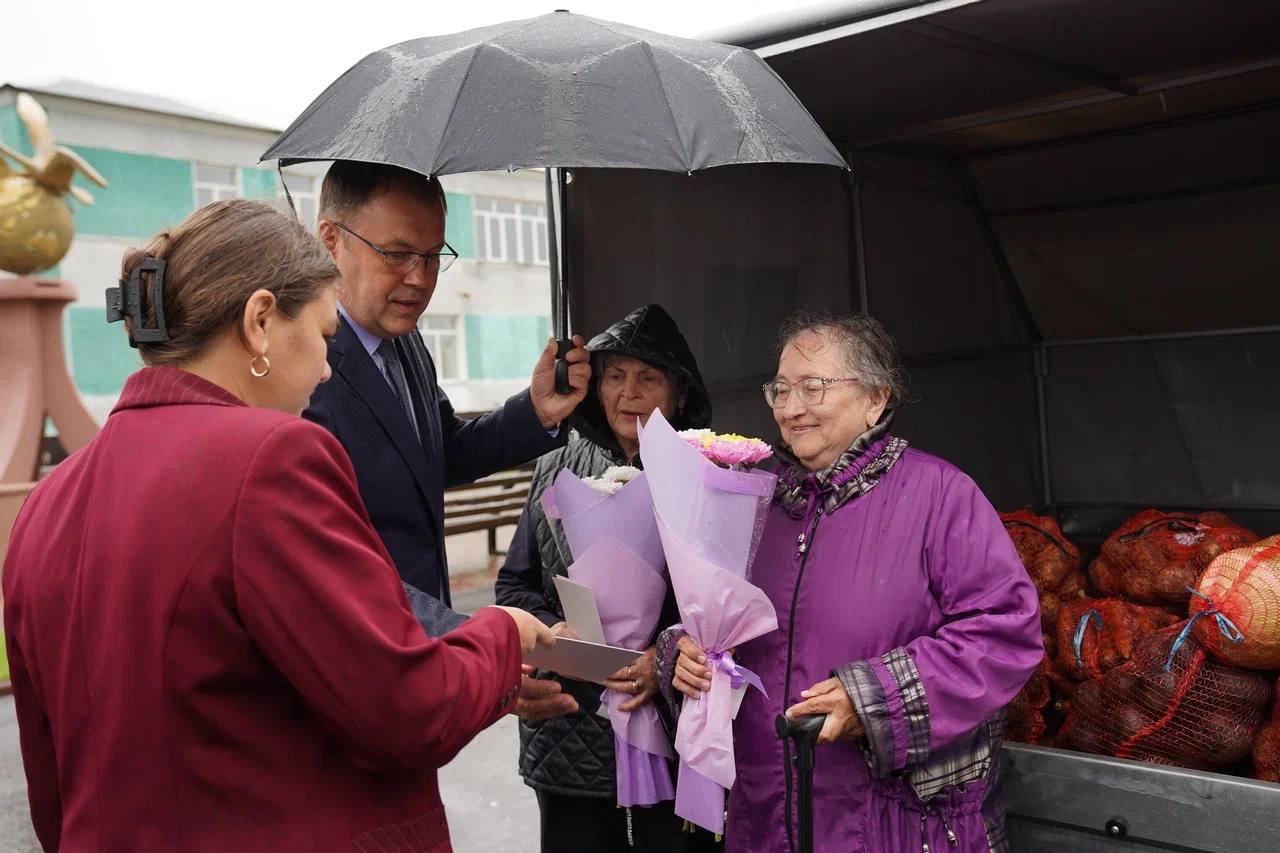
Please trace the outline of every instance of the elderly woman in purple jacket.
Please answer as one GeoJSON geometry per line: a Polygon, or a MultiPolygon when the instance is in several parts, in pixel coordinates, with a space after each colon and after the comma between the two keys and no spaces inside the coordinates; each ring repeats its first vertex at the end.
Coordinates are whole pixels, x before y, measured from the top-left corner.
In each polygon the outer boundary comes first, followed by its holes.
{"type": "MultiPolygon", "coordinates": [[[[726,851],[795,851],[796,770],[774,730],[774,716],[825,714],[814,781],[814,839],[818,851],[955,851],[963,853],[1006,849],[1003,808],[996,790],[1004,709],[1043,657],[1035,591],[994,509],[970,477],[937,457],[920,452],[889,432],[894,408],[904,399],[904,377],[892,337],[870,316],[792,320],[784,330],[777,374],[763,389],[783,438],[779,483],[751,576],[776,607],[780,629],[737,648],[736,659],[759,675],[768,694],[749,690],[734,724],[737,781],[729,796],[726,851]]],[[[712,676],[692,639],[667,631],[660,646],[674,689],[696,701],[712,676]]]]}

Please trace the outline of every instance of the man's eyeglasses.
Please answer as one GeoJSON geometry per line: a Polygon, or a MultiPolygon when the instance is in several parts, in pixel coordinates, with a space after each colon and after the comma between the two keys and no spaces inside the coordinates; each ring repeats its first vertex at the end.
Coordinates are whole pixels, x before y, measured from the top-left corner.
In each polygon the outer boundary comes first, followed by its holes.
{"type": "Polygon", "coordinates": [[[340,223],[334,222],[335,226],[359,240],[381,256],[389,269],[402,273],[409,273],[420,261],[424,263],[426,273],[438,273],[447,270],[458,257],[457,253],[445,242],[443,250],[438,252],[422,253],[410,251],[388,250],[377,245],[340,223]]]}
{"type": "Polygon", "coordinates": [[[834,384],[849,382],[858,382],[858,378],[831,378],[811,377],[803,379],[794,385],[781,380],[770,381],[762,386],[766,402],[773,408],[782,408],[786,406],[794,390],[805,405],[817,405],[822,403],[827,387],[834,384]]]}

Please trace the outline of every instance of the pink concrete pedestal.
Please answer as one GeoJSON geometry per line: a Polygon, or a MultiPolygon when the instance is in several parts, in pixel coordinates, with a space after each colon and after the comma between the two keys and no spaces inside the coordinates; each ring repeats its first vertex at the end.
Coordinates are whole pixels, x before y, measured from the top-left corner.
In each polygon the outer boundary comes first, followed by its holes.
{"type": "Polygon", "coordinates": [[[0,483],[30,482],[36,477],[45,416],[50,417],[58,429],[60,441],[68,454],[84,446],[97,434],[99,427],[81,401],[66,364],[61,318],[66,305],[78,298],[73,287],[61,281],[28,277],[0,279],[0,483]]]}

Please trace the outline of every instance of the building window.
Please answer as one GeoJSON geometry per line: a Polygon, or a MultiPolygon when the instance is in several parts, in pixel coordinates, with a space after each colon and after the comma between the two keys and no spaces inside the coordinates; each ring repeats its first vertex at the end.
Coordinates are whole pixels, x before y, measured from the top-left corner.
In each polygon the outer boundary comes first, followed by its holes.
{"type": "MultiPolygon", "coordinates": [[[[292,197],[294,206],[299,220],[310,230],[314,231],[318,217],[319,195],[319,181],[314,176],[283,173],[284,183],[292,197]]],[[[282,188],[279,194],[280,200],[285,200],[285,194],[282,188]]],[[[288,203],[284,201],[286,208],[288,203]]]]}
{"type": "Polygon", "coordinates": [[[507,201],[476,196],[473,209],[476,237],[477,257],[482,260],[523,264],[547,264],[547,222],[544,204],[507,201]]]}
{"type": "Polygon", "coordinates": [[[202,207],[215,201],[240,197],[241,193],[236,166],[221,166],[197,163],[195,167],[195,199],[197,207],[202,207]]]}
{"type": "Polygon", "coordinates": [[[454,315],[424,315],[419,322],[419,329],[435,364],[438,381],[455,381],[465,379],[465,369],[460,330],[461,317],[454,315]]]}

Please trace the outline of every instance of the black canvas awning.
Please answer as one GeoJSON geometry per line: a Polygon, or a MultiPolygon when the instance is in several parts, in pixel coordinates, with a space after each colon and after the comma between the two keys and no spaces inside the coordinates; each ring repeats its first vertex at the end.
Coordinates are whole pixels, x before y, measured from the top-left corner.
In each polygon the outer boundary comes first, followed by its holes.
{"type": "Polygon", "coordinates": [[[1280,4],[1268,0],[956,0],[922,3],[865,0],[783,15],[719,35],[763,54],[851,161],[851,179],[810,171],[712,172],[693,178],[636,173],[624,182],[580,172],[570,213],[572,227],[592,234],[576,264],[582,298],[574,305],[578,328],[601,327],[641,301],[661,300],[683,324],[713,386],[719,425],[775,434],[757,387],[772,372],[771,333],[790,308],[867,309],[889,326],[910,358],[918,402],[904,410],[898,429],[914,444],[948,458],[973,475],[999,506],[1046,505],[1099,531],[1142,505],[1225,508],[1268,533],[1280,529],[1280,452],[1269,438],[1280,411],[1273,389],[1280,365],[1280,4]]]}

